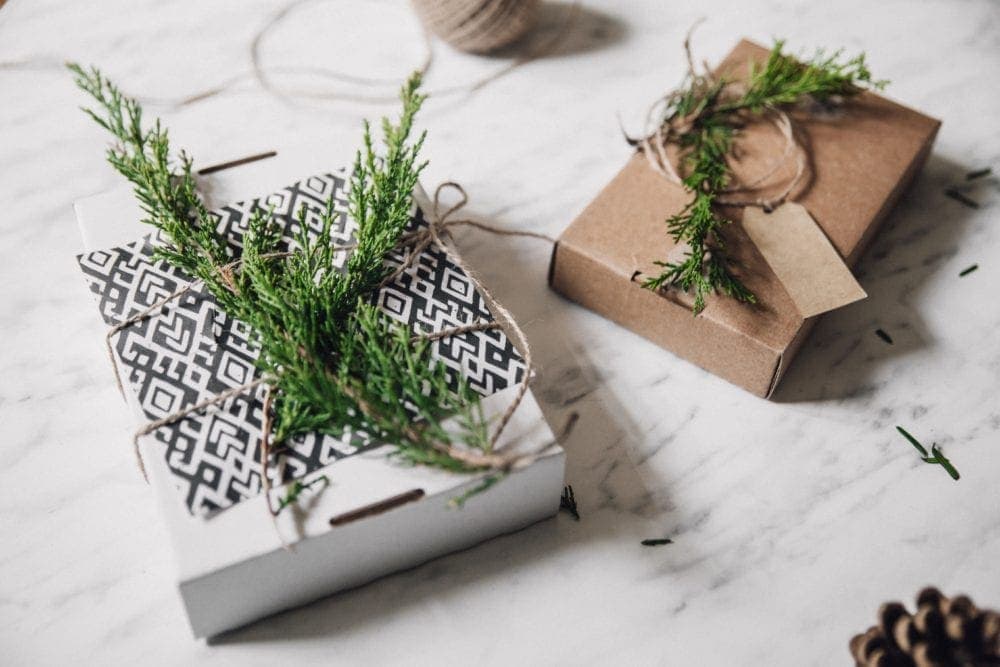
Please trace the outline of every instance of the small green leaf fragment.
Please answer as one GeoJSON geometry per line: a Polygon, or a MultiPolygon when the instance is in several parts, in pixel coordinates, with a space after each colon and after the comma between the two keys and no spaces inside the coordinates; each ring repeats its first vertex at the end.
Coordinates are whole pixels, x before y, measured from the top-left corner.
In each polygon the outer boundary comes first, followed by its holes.
{"type": "Polygon", "coordinates": [[[973,264],[960,272],[958,277],[963,277],[977,270],[978,268],[978,264],[973,264]]]}
{"type": "Polygon", "coordinates": [[[330,484],[329,479],[325,474],[317,477],[306,484],[299,480],[295,480],[289,486],[285,495],[279,501],[278,513],[293,504],[297,502],[303,492],[310,489],[320,483],[324,489],[330,484]]]}
{"type": "Polygon", "coordinates": [[[666,538],[651,538],[640,541],[642,546],[661,546],[671,544],[673,543],[672,539],[666,538]]]}
{"type": "Polygon", "coordinates": [[[462,508],[466,502],[473,497],[489,489],[501,480],[505,476],[501,473],[486,476],[481,483],[471,488],[458,496],[451,499],[448,504],[450,508],[462,508]]]}

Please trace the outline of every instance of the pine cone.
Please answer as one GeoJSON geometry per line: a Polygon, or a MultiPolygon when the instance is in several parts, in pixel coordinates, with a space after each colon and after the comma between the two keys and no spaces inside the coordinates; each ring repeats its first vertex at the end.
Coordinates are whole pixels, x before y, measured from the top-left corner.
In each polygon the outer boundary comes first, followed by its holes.
{"type": "Polygon", "coordinates": [[[882,604],[878,615],[879,623],[851,640],[850,649],[858,667],[980,667],[1000,665],[1000,613],[992,610],[979,610],[967,596],[961,595],[949,599],[934,588],[926,588],[917,595],[917,612],[912,615],[898,601],[882,604]]]}

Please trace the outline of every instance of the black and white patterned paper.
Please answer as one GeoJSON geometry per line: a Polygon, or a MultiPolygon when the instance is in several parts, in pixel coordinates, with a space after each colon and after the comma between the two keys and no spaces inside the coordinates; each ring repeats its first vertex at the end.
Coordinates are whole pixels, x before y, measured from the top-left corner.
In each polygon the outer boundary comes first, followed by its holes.
{"type": "MultiPolygon", "coordinates": [[[[226,316],[207,292],[195,289],[169,304],[159,314],[127,327],[112,340],[128,388],[134,391],[145,417],[151,421],[250,381],[255,375],[256,350],[249,345],[246,324],[226,316]]],[[[206,516],[261,492],[259,449],[263,388],[157,430],[153,435],[190,512],[206,516]]],[[[377,303],[389,315],[416,330],[432,331],[493,318],[470,279],[433,244],[405,271],[376,295],[377,303]]],[[[142,311],[191,281],[181,271],[151,258],[155,236],[112,249],[84,253],[78,259],[105,321],[111,326],[142,311]]],[[[230,205],[213,212],[218,230],[238,254],[251,214],[260,207],[272,209],[276,223],[283,227],[283,244],[288,248],[300,231],[299,212],[305,205],[307,234],[318,234],[327,199],[333,196],[338,215],[333,231],[334,242],[349,243],[357,226],[346,213],[346,178],[343,172],[314,176],[261,199],[230,205]]],[[[518,383],[524,371],[523,361],[502,330],[489,330],[440,339],[434,343],[433,354],[455,372],[464,375],[472,387],[484,396],[518,383]]],[[[367,443],[358,437],[337,438],[312,434],[295,439],[269,470],[275,483],[286,482],[381,443],[367,443]]],[[[425,224],[422,212],[417,207],[410,228],[425,224]]],[[[403,256],[397,253],[388,260],[398,266],[403,256]]],[[[343,267],[346,252],[338,259],[343,267]]]]}

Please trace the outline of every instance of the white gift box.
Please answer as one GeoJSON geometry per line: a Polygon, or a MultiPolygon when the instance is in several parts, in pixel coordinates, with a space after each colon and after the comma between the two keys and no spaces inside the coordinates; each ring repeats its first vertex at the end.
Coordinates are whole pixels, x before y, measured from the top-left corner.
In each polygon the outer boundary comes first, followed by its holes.
{"type": "MultiPolygon", "coordinates": [[[[249,498],[206,518],[192,514],[179,499],[171,471],[152,438],[140,442],[150,481],[166,521],[176,557],[178,586],[195,636],[210,637],[260,618],[369,581],[523,527],[553,515],[558,510],[566,455],[556,444],[528,466],[511,473],[455,508],[450,501],[483,484],[483,475],[457,474],[420,466],[408,467],[387,459],[388,447],[351,456],[308,474],[305,482],[325,476],[328,482],[314,485],[295,503],[272,520],[262,495],[249,498]]],[[[210,205],[263,193],[329,165],[328,155],[350,155],[339,146],[312,146],[278,152],[277,156],[215,172],[204,179],[210,205]]],[[[75,207],[86,251],[100,250],[136,240],[151,230],[141,223],[142,214],[128,186],[80,200],[75,207]]],[[[516,442],[517,451],[535,451],[555,439],[530,391],[512,418],[500,442],[516,442]]],[[[517,388],[512,386],[482,399],[486,416],[503,412],[517,388]]],[[[127,401],[137,417],[137,428],[146,422],[137,399],[122,376],[127,401]]],[[[428,214],[427,196],[418,190],[417,201],[428,214]]],[[[272,492],[272,505],[282,491],[280,487],[272,492]]]]}

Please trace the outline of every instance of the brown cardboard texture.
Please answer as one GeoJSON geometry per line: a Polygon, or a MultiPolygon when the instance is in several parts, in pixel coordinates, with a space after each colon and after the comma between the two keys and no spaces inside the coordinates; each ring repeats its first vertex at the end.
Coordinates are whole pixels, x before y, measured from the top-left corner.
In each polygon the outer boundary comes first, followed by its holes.
{"type": "MultiPolygon", "coordinates": [[[[690,196],[652,168],[643,154],[636,154],[561,235],[553,252],[549,283],[561,294],[630,329],[707,370],[758,395],[769,396],[817,318],[803,318],[784,286],[742,229],[742,209],[731,207],[722,212],[734,222],[724,230],[729,255],[738,275],[759,300],[754,306],[722,296],[712,296],[700,316],[691,315],[691,297],[673,288],[657,293],[641,287],[642,279],[658,270],[653,261],[667,257],[675,247],[664,221],[683,208],[690,196]]],[[[793,113],[800,139],[808,149],[810,166],[806,180],[793,192],[792,199],[807,210],[848,266],[855,264],[884,218],[925,160],[941,122],[866,91],[832,111],[810,109],[793,113]]],[[[770,170],[783,151],[781,136],[772,123],[765,120],[747,125],[737,139],[740,158],[733,166],[737,181],[750,182],[770,170]]],[[[732,78],[745,77],[750,60],[764,61],[769,50],[743,39],[716,71],[732,78]]],[[[764,183],[762,195],[778,190],[792,176],[795,161],[789,160],[764,183]]]]}

